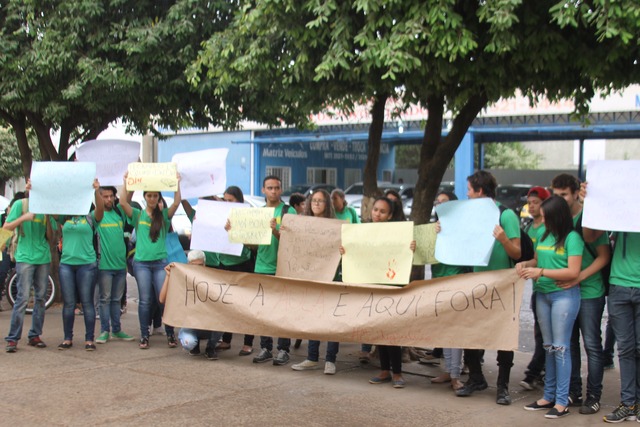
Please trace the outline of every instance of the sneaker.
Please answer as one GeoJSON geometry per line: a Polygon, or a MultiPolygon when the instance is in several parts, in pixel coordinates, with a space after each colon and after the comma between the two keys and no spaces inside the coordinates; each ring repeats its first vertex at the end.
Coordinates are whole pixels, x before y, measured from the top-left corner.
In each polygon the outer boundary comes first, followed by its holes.
{"type": "Polygon", "coordinates": [[[582,406],[583,402],[583,400],[581,396],[577,396],[571,393],[569,393],[568,400],[568,406],[578,407],[582,406]]]}
{"type": "Polygon", "coordinates": [[[523,389],[527,391],[531,391],[535,389],[535,380],[533,379],[526,378],[523,380],[519,382],[521,383],[519,383],[522,388],[523,389]]]}
{"type": "Polygon", "coordinates": [[[627,406],[621,403],[613,412],[604,416],[603,419],[605,422],[612,423],[617,423],[625,421],[631,421],[636,420],[635,405],[627,406]]]}
{"type": "Polygon", "coordinates": [[[279,350],[278,355],[273,360],[273,365],[278,366],[284,365],[288,363],[290,358],[289,353],[285,350],[279,350]]]}
{"type": "Polygon", "coordinates": [[[39,336],[35,336],[37,337],[30,338],[28,341],[28,345],[31,346],[38,348],[45,348],[47,347],[45,343],[41,340],[39,336]]]}
{"type": "Polygon", "coordinates": [[[218,360],[219,358],[218,354],[214,348],[207,347],[205,350],[205,357],[209,360],[218,360]]]}
{"type": "Polygon", "coordinates": [[[7,341],[5,349],[7,353],[13,353],[17,351],[17,342],[15,341],[7,341]]]}
{"type": "Polygon", "coordinates": [[[307,359],[300,363],[292,365],[292,369],[296,371],[299,371],[316,369],[319,365],[317,361],[312,361],[307,359]]]}
{"type": "Polygon", "coordinates": [[[139,348],[142,349],[148,349],[149,347],[149,339],[146,337],[144,337],[140,339],[139,344],[139,348]]]}
{"type": "Polygon", "coordinates": [[[473,392],[478,391],[484,390],[489,387],[487,383],[484,379],[480,382],[472,381],[467,381],[464,386],[460,389],[455,392],[458,397],[465,397],[470,396],[473,392]]]}
{"type": "Polygon", "coordinates": [[[105,331],[100,334],[95,341],[96,343],[100,344],[104,344],[109,340],[110,334],[110,333],[105,331]]]}
{"type": "Polygon", "coordinates": [[[496,402],[497,404],[502,405],[509,405],[512,403],[511,399],[510,394],[507,387],[501,386],[499,386],[497,391],[496,402]]]}
{"type": "Polygon", "coordinates": [[[326,361],[328,362],[325,362],[324,374],[327,375],[335,375],[336,373],[336,367],[335,363],[326,361]]]}
{"type": "Polygon", "coordinates": [[[582,414],[588,415],[597,413],[600,409],[600,405],[599,400],[592,396],[589,396],[579,410],[579,413],[582,414]]]}
{"type": "Polygon", "coordinates": [[[555,419],[560,418],[566,416],[570,414],[569,409],[569,407],[564,407],[566,408],[562,411],[557,410],[554,406],[554,408],[552,408],[545,414],[545,418],[550,419],[555,419]]]}
{"type": "Polygon", "coordinates": [[[115,332],[111,334],[111,338],[115,339],[119,339],[125,341],[133,341],[134,339],[134,337],[123,332],[124,331],[118,331],[120,332],[115,332]]]}
{"type": "Polygon", "coordinates": [[[192,356],[197,356],[201,354],[200,346],[198,345],[197,344],[194,348],[189,351],[189,355],[192,356]]]}
{"type": "Polygon", "coordinates": [[[270,351],[266,349],[261,349],[260,353],[255,357],[253,359],[253,363],[263,363],[273,359],[273,355],[272,355],[271,351],[270,351]]]}

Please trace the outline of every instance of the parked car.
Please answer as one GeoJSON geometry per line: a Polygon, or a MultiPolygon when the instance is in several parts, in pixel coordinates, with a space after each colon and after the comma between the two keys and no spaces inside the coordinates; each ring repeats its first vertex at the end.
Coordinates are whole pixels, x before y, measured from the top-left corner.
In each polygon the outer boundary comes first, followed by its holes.
{"type": "Polygon", "coordinates": [[[527,194],[533,186],[528,184],[513,184],[511,185],[498,185],[496,192],[496,200],[506,207],[514,210],[519,215],[527,201],[527,194]]]}
{"type": "Polygon", "coordinates": [[[289,202],[289,197],[294,193],[298,193],[303,194],[306,198],[314,192],[320,189],[323,189],[330,193],[337,187],[333,185],[324,183],[318,184],[299,184],[293,185],[288,189],[282,193],[281,199],[288,204],[289,202]]]}
{"type": "MultiPolygon", "coordinates": [[[[345,199],[348,203],[348,205],[353,207],[361,218],[361,205],[363,197],[363,188],[364,186],[362,182],[358,182],[348,187],[345,191],[345,199]]],[[[399,193],[403,203],[403,211],[407,201],[413,199],[413,194],[414,186],[405,184],[396,184],[384,181],[379,181],[377,184],[380,191],[384,192],[389,189],[394,189],[399,193]]]]}
{"type": "MultiPolygon", "coordinates": [[[[442,181],[438,189],[437,194],[444,191],[454,192],[455,188],[455,181],[442,181]]],[[[404,208],[403,210],[407,219],[411,220],[411,214],[413,201],[413,197],[404,201],[404,208]]],[[[431,220],[434,221],[435,219],[435,204],[432,208],[431,216],[431,220]]]]}

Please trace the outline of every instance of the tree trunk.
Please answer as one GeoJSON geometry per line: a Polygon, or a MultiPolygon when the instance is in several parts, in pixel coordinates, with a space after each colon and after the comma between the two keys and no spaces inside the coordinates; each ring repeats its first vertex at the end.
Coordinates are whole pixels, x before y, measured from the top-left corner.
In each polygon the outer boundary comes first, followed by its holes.
{"type": "Polygon", "coordinates": [[[364,169],[363,178],[363,198],[361,206],[361,216],[363,221],[367,221],[372,217],[370,216],[373,201],[379,194],[377,183],[377,172],[379,160],[381,139],[384,126],[384,116],[386,103],[388,96],[387,94],[380,94],[375,97],[371,111],[372,121],[369,130],[367,149],[367,158],[364,169]]]}
{"type": "Polygon", "coordinates": [[[26,119],[24,115],[19,113],[18,115],[14,116],[5,111],[0,111],[0,116],[10,124],[14,131],[16,138],[20,155],[24,178],[29,178],[33,159],[31,149],[29,146],[26,131],[26,119]]]}
{"type": "Polygon", "coordinates": [[[34,114],[27,114],[27,117],[30,123],[33,127],[36,133],[40,150],[42,156],[42,160],[47,160],[54,161],[59,160],[59,155],[55,148],[51,139],[50,132],[51,131],[50,127],[45,124],[42,119],[34,114]]]}

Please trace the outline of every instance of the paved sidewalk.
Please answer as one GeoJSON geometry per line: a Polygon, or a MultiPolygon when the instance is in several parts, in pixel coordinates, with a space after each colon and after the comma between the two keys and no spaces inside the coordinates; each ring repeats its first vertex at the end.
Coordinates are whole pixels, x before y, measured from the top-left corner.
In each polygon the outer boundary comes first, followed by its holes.
{"type": "MultiPolygon", "coordinates": [[[[575,426],[602,425],[602,416],[612,410],[619,402],[619,373],[617,369],[606,371],[602,411],[592,416],[579,415],[578,408],[572,408],[570,417],[560,420],[545,420],[543,412],[527,412],[522,406],[542,396],[540,391],[525,392],[518,386],[531,354],[517,351],[510,386],[513,404],[507,407],[495,405],[496,379],[495,352],[486,352],[484,370],[491,388],[467,398],[456,398],[448,385],[431,384],[428,378],[440,374],[439,368],[414,362],[404,365],[406,389],[393,389],[390,384],[370,385],[367,380],[378,372],[374,367],[360,367],[357,357],[359,344],[342,344],[337,363],[338,373],[334,376],[323,375],[322,369],[303,372],[292,371],[291,365],[305,359],[307,342],[292,352],[292,360],[286,367],[252,363],[252,356],[238,357],[243,336],[235,335],[231,350],[220,352],[220,360],[209,361],[203,357],[192,357],[182,350],[168,348],[165,336],[151,336],[150,350],[139,350],[136,342],[108,342],[93,352],[86,352],[83,345],[84,325],[81,315],[75,318],[76,345],[68,351],[58,351],[56,347],[62,339],[61,307],[53,307],[46,312],[43,340],[50,346],[42,350],[27,346],[26,335],[31,319],[27,315],[23,337],[15,354],[0,353],[0,389],[3,397],[0,401],[0,419],[3,425],[137,425],[231,425],[380,426],[406,424],[429,426],[523,426],[553,423],[575,426]]],[[[138,337],[137,306],[131,301],[128,313],[122,317],[124,331],[138,337]]],[[[7,335],[11,309],[2,301],[4,311],[0,312],[0,334],[7,335]]],[[[323,342],[320,349],[323,357],[326,346],[323,342]]]]}

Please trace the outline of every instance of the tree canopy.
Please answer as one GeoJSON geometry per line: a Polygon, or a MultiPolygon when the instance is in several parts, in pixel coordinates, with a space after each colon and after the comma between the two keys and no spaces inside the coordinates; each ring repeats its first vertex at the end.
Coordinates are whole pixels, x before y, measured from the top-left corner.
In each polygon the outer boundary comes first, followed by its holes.
{"type": "Polygon", "coordinates": [[[237,116],[269,123],[304,123],[309,114],[328,105],[349,108],[351,102],[369,102],[375,105],[376,96],[389,96],[399,100],[400,109],[408,103],[419,103],[429,110],[420,155],[419,178],[416,187],[412,216],[419,223],[427,222],[435,194],[446,168],[473,120],[488,104],[521,91],[534,102],[543,96],[551,100],[570,98],[575,100],[578,113],[584,113],[588,102],[596,91],[612,91],[638,81],[638,37],[640,25],[640,6],[635,0],[609,1],[506,0],[490,1],[428,0],[379,1],[375,0],[263,0],[259,2],[243,2],[228,30],[213,35],[190,71],[191,82],[224,98],[224,106],[237,116]],[[452,127],[446,136],[442,137],[443,119],[447,113],[452,116],[452,127]]]}

